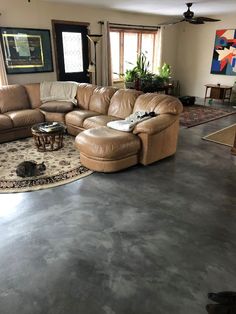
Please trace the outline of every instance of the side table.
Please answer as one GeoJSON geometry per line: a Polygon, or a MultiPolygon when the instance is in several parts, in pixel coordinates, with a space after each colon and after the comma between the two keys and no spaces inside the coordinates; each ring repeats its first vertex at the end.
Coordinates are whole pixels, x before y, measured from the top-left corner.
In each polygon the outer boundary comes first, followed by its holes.
{"type": "Polygon", "coordinates": [[[66,128],[64,124],[57,122],[43,122],[45,123],[40,123],[36,124],[31,127],[31,131],[34,139],[35,144],[38,150],[39,151],[43,152],[50,151],[54,151],[58,150],[63,147],[63,136],[65,132],[66,128]]]}
{"type": "Polygon", "coordinates": [[[204,102],[204,106],[206,102],[206,99],[220,99],[224,103],[225,100],[228,100],[230,103],[231,92],[232,94],[232,88],[233,86],[222,85],[218,84],[206,84],[205,86],[206,88],[204,102]],[[208,91],[210,88],[210,95],[208,95],[208,91]]]}

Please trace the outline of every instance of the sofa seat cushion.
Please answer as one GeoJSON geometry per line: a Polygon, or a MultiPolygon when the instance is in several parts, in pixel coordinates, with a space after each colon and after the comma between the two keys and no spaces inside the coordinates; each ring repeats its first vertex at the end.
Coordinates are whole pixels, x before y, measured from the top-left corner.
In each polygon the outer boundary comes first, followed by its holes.
{"type": "Polygon", "coordinates": [[[65,118],[66,124],[69,124],[74,125],[79,127],[83,127],[83,123],[85,119],[91,117],[100,115],[100,114],[94,111],[86,110],[75,110],[66,114],[65,118]]]}
{"type": "Polygon", "coordinates": [[[11,118],[14,127],[23,127],[30,126],[34,124],[43,122],[44,120],[44,116],[39,110],[33,109],[25,109],[27,110],[23,110],[8,112],[7,115],[10,119],[11,118]]]}
{"type": "Polygon", "coordinates": [[[88,156],[93,157],[96,159],[114,160],[118,159],[122,159],[129,156],[137,154],[141,147],[141,145],[139,137],[133,134],[114,130],[105,126],[103,127],[95,128],[84,131],[77,135],[75,139],[75,146],[84,154],[88,156]]]}
{"type": "Polygon", "coordinates": [[[85,119],[83,123],[83,127],[86,129],[94,128],[102,126],[106,126],[108,122],[116,120],[120,120],[119,118],[111,116],[105,115],[98,115],[100,116],[96,116],[85,119]]]}
{"type": "Polygon", "coordinates": [[[74,107],[74,104],[72,102],[62,101],[50,101],[45,103],[40,106],[40,109],[46,112],[64,113],[66,113],[72,111],[74,107]]]}
{"type": "Polygon", "coordinates": [[[55,122],[53,121],[61,122],[65,124],[65,113],[48,112],[47,112],[43,111],[42,112],[44,115],[45,121],[50,122],[55,122]]]}
{"type": "Polygon", "coordinates": [[[3,130],[5,130],[13,128],[13,124],[12,120],[8,116],[4,114],[0,114],[0,131],[3,130]]]}

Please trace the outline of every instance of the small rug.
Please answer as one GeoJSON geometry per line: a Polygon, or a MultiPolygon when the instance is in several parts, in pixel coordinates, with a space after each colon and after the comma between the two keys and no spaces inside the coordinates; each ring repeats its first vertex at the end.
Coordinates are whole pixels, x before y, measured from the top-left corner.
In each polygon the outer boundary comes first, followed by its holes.
{"type": "Polygon", "coordinates": [[[81,165],[79,151],[74,146],[74,137],[67,135],[64,138],[64,147],[57,151],[38,152],[33,140],[33,138],[28,138],[0,144],[0,193],[6,193],[19,192],[32,191],[54,187],[68,183],[79,179],[92,173],[93,172],[81,165]],[[46,166],[44,174],[34,177],[21,178],[16,175],[16,166],[23,161],[34,161],[38,163],[44,162],[46,166]]]}
{"type": "Polygon", "coordinates": [[[198,105],[194,105],[192,106],[184,106],[183,112],[181,113],[180,118],[180,125],[185,127],[188,128],[192,127],[212,121],[226,116],[231,115],[236,113],[236,111],[229,111],[229,109],[218,109],[206,106],[198,105]]]}
{"type": "Polygon", "coordinates": [[[208,135],[202,138],[202,139],[220,144],[228,146],[233,147],[235,136],[236,128],[236,124],[234,124],[230,126],[215,132],[208,135]]]}

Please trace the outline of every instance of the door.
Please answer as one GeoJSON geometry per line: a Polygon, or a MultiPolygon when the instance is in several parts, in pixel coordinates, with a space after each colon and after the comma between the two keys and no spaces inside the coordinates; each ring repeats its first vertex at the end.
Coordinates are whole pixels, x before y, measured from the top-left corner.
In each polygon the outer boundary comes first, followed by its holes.
{"type": "Polygon", "coordinates": [[[58,21],[53,20],[52,23],[53,29],[55,54],[56,58],[57,70],[57,79],[60,81],[67,81],[86,82],[90,82],[90,77],[87,71],[89,64],[88,40],[87,36],[89,23],[82,23],[58,21]]]}

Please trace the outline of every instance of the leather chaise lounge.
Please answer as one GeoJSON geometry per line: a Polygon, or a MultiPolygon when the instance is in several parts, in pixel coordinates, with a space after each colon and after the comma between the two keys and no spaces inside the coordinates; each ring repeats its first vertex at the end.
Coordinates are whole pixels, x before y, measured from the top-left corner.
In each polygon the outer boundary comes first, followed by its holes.
{"type": "MultiPolygon", "coordinates": [[[[123,116],[124,108],[120,107],[117,100],[115,107],[117,118],[124,118],[130,114],[137,111],[153,111],[158,115],[155,117],[137,124],[132,133],[123,132],[111,129],[105,126],[98,128],[90,128],[76,136],[75,145],[79,148],[81,161],[84,165],[93,170],[107,172],[117,171],[139,163],[146,165],[150,164],[156,161],[172,155],[176,152],[179,126],[179,114],[182,110],[182,106],[176,98],[160,94],[144,94],[138,96],[134,102],[129,102],[128,96],[124,105],[126,112],[123,116]]],[[[120,90],[112,97],[110,106],[113,107],[113,100],[120,97],[127,90],[120,90]]]]}
{"type": "Polygon", "coordinates": [[[43,104],[40,100],[40,83],[22,85],[11,85],[0,88],[0,143],[26,137],[31,136],[31,125],[45,121],[58,121],[66,124],[68,133],[75,136],[75,145],[79,150],[82,164],[93,170],[107,172],[117,171],[139,163],[146,165],[175,154],[177,145],[179,126],[179,115],[182,110],[182,105],[176,97],[160,94],[143,94],[139,91],[127,89],[118,89],[111,87],[99,87],[85,83],[78,84],[77,91],[77,105],[64,101],[50,101],[43,104]],[[157,116],[136,125],[133,131],[128,133],[111,129],[106,126],[108,122],[125,118],[136,111],[154,111],[157,116]]]}

